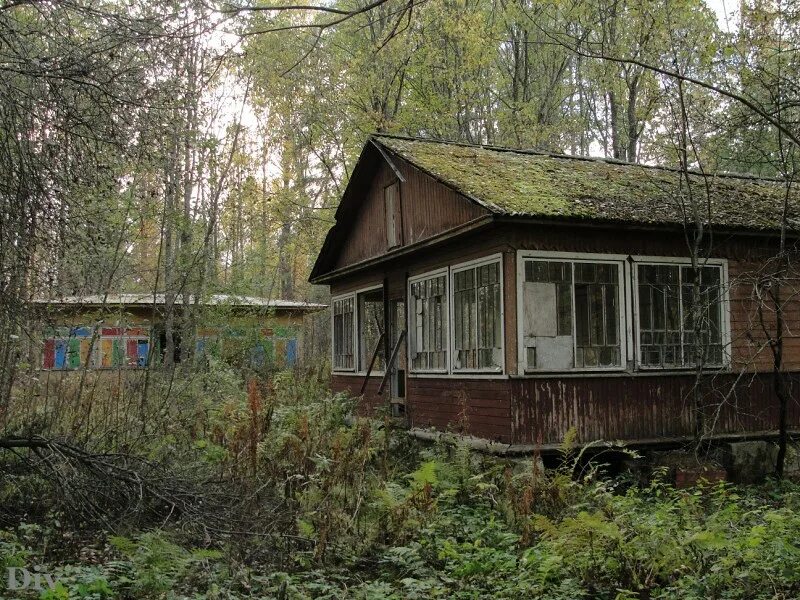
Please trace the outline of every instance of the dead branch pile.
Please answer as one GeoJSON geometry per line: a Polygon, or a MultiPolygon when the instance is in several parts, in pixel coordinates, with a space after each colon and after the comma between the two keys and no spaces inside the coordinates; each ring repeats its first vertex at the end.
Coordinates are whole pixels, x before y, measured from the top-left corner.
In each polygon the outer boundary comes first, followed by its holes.
{"type": "Polygon", "coordinates": [[[158,461],[130,454],[92,452],[69,441],[32,437],[9,437],[0,439],[0,478],[35,478],[42,497],[23,504],[5,503],[0,507],[0,525],[12,526],[19,523],[37,505],[45,510],[54,508],[75,527],[101,529],[107,532],[168,525],[179,528],[199,543],[255,536],[274,548],[267,553],[276,556],[276,543],[284,552],[291,543],[280,533],[292,530],[287,525],[293,517],[269,485],[245,483],[227,478],[211,476],[210,470],[198,464],[175,465],[175,461],[158,461]]]}

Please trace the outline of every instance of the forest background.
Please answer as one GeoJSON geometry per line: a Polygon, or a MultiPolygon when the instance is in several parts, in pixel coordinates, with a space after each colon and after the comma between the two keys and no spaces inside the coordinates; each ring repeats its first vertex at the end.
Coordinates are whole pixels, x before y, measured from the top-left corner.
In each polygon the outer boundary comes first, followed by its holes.
{"type": "Polygon", "coordinates": [[[168,306],[188,296],[229,293],[326,302],[326,292],[306,280],[359,151],[371,132],[384,132],[660,164],[709,172],[725,170],[775,177],[792,187],[800,133],[800,4],[769,0],[707,4],[700,0],[342,0],[314,5],[216,0],[5,0],[0,3],[0,528],[0,566],[20,568],[41,563],[61,578],[61,589],[41,591],[44,598],[445,597],[647,598],[652,597],[798,597],[799,491],[790,481],[741,490],[724,485],[682,493],[656,479],[647,483],[602,478],[566,445],[560,468],[545,474],[535,460],[521,465],[475,457],[459,447],[419,447],[377,421],[344,426],[351,401],[328,396],[321,368],[310,378],[300,371],[257,382],[219,364],[193,374],[156,369],[139,394],[125,396],[97,385],[56,406],[21,403],[15,389],[31,389],[35,368],[23,360],[33,298],[123,292],[164,292],[168,306]]]}

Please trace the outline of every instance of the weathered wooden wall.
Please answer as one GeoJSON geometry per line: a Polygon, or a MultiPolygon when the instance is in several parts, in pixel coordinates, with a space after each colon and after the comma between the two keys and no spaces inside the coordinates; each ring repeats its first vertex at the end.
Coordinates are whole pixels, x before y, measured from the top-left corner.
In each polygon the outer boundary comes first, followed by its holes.
{"type": "MultiPolygon", "coordinates": [[[[570,428],[575,428],[578,442],[625,440],[647,442],[663,442],[678,439],[691,439],[694,431],[694,412],[695,390],[698,390],[704,407],[703,416],[707,433],[717,435],[776,431],[778,422],[777,415],[778,402],[774,394],[771,374],[751,373],[737,380],[736,374],[719,374],[703,379],[697,386],[693,375],[631,375],[625,376],[513,379],[510,383],[513,398],[512,415],[515,442],[525,444],[560,444],[570,428]]],[[[797,397],[800,380],[796,373],[791,379],[793,401],[789,405],[789,422],[792,429],[800,430],[800,402],[797,397]]]]}
{"type": "MultiPolygon", "coordinates": [[[[429,238],[487,214],[486,210],[436,182],[428,175],[413,168],[399,158],[394,161],[406,181],[400,184],[400,195],[403,245],[409,245],[429,238]]],[[[337,268],[357,263],[363,260],[387,253],[387,244],[384,190],[386,186],[397,180],[396,174],[386,163],[382,162],[349,227],[350,231],[345,242],[338,250],[337,268]]]]}
{"type": "MultiPolygon", "coordinates": [[[[471,435],[505,443],[513,443],[512,410],[512,388],[508,379],[451,379],[410,377],[407,383],[407,420],[410,427],[435,428],[439,430],[471,435]]],[[[370,377],[363,397],[359,404],[359,414],[368,416],[374,414],[376,408],[386,406],[387,398],[386,393],[381,396],[376,395],[382,377],[370,377]]],[[[334,374],[331,379],[331,389],[336,392],[342,392],[358,397],[364,377],[334,374]]]]}
{"type": "MultiPolygon", "coordinates": [[[[330,287],[333,295],[387,282],[390,298],[405,298],[408,277],[500,252],[503,257],[506,378],[434,377],[406,377],[408,425],[456,431],[508,443],[560,443],[571,426],[576,429],[579,441],[623,439],[657,441],[692,437],[694,425],[692,412],[694,377],[691,372],[652,373],[628,372],[598,375],[524,376],[517,369],[516,278],[516,251],[521,249],[685,258],[690,255],[684,234],[638,227],[526,222],[511,219],[449,239],[408,256],[387,255],[387,261],[335,281],[330,287]]],[[[757,235],[715,233],[712,257],[729,260],[732,370],[704,378],[702,395],[707,405],[706,424],[719,434],[772,431],[777,427],[776,404],[771,381],[772,358],[759,319],[758,279],[765,261],[775,254],[775,239],[757,235]]],[[[402,188],[404,243],[427,239],[485,214],[480,208],[400,160],[396,161],[407,181],[402,188]]],[[[389,167],[382,164],[339,257],[338,267],[350,266],[364,259],[386,254],[383,188],[396,177],[389,167]]],[[[800,281],[786,292],[785,369],[800,373],[800,281]]],[[[362,377],[333,375],[333,389],[358,393],[362,377]]],[[[378,385],[370,380],[364,402],[365,411],[386,401],[370,391],[378,385]]],[[[800,429],[800,407],[793,397],[790,408],[791,427],[800,429]]],[[[798,396],[798,375],[793,375],[792,396],[798,396]]],[[[772,315],[770,306],[763,313],[769,326],[772,315]]]]}
{"type": "MultiPolygon", "coordinates": [[[[694,431],[694,415],[693,410],[695,383],[693,375],[672,375],[652,376],[621,376],[484,379],[410,378],[408,385],[408,426],[472,435],[501,443],[556,445],[561,443],[571,428],[575,429],[577,442],[620,441],[647,443],[671,442],[691,439],[694,431]]],[[[774,432],[777,428],[777,403],[770,374],[748,374],[738,381],[735,374],[719,374],[700,383],[699,388],[704,407],[704,420],[707,433],[715,435],[774,432]]],[[[386,398],[375,395],[381,378],[371,378],[359,412],[368,415],[386,402],[386,398]]],[[[800,377],[794,373],[790,379],[792,400],[789,407],[790,429],[800,430],[800,401],[796,398],[800,387],[800,377]]],[[[350,376],[333,376],[332,389],[358,396],[362,378],[350,376]]]]}
{"type": "Polygon", "coordinates": [[[447,379],[414,377],[409,380],[408,388],[411,401],[408,408],[410,426],[420,428],[432,427],[442,431],[450,431],[474,436],[505,443],[513,443],[513,430],[511,418],[512,400],[512,388],[506,379],[447,379]]]}
{"type": "MultiPolygon", "coordinates": [[[[370,376],[369,380],[364,393],[359,402],[357,412],[360,416],[373,416],[378,408],[387,405],[387,396],[385,391],[382,396],[378,396],[377,392],[383,376],[370,376]]],[[[338,393],[342,392],[353,398],[358,398],[364,380],[364,376],[351,375],[333,374],[331,378],[331,391],[338,393]]]]}

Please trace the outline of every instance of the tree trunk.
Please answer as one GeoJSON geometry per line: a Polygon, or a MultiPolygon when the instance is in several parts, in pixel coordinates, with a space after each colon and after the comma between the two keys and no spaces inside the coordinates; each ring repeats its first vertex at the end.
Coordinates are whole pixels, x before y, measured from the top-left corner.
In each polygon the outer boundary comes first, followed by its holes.
{"type": "Polygon", "coordinates": [[[636,162],[638,153],[639,129],[636,108],[638,93],[638,87],[640,79],[638,75],[633,75],[628,85],[627,124],[627,144],[625,160],[629,162],[636,162]]]}
{"type": "Polygon", "coordinates": [[[783,478],[788,441],[788,399],[783,374],[783,331],[784,325],[783,310],[781,304],[781,293],[780,284],[776,283],[774,292],[776,328],[776,335],[775,346],[773,350],[773,385],[778,400],[779,414],[778,429],[779,427],[778,450],[775,470],[777,478],[783,478]]]}

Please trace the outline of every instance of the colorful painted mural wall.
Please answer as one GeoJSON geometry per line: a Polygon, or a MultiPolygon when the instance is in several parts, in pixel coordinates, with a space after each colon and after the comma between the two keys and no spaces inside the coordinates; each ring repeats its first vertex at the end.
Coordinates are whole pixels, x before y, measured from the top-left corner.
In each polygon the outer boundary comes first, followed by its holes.
{"type": "MultiPolygon", "coordinates": [[[[145,368],[148,364],[155,365],[162,361],[163,333],[139,326],[135,327],[70,327],[54,328],[46,331],[42,349],[41,368],[47,370],[105,369],[124,368],[145,368]]],[[[293,326],[281,326],[273,328],[233,328],[229,327],[203,328],[197,331],[195,358],[202,359],[214,357],[257,369],[282,369],[294,367],[297,361],[299,329],[293,326]]]]}
{"type": "Polygon", "coordinates": [[[94,368],[146,367],[150,345],[150,335],[149,328],[137,327],[73,327],[53,329],[45,333],[42,356],[42,368],[60,370],[78,369],[83,367],[94,368]]]}
{"type": "Polygon", "coordinates": [[[196,357],[208,356],[247,365],[254,369],[279,369],[292,368],[297,363],[299,327],[286,325],[269,328],[228,327],[220,328],[198,328],[195,352],[196,357]]]}

